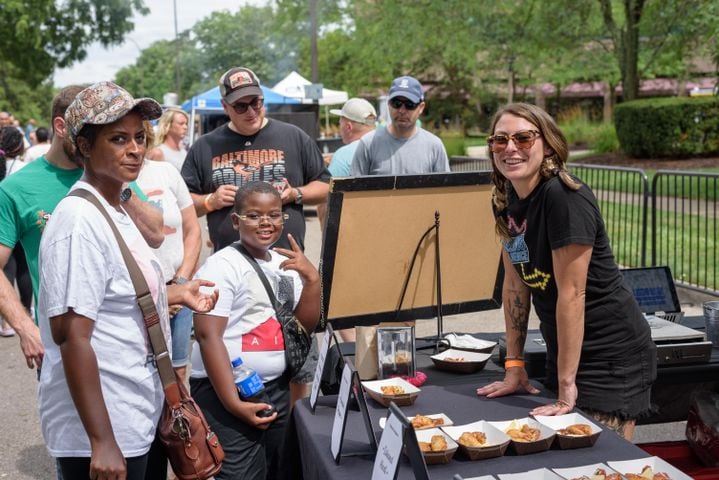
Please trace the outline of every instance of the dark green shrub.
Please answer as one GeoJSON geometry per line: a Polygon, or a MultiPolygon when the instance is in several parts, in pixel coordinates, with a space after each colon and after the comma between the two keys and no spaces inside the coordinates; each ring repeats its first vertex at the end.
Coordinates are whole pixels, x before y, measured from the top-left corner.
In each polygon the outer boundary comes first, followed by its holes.
{"type": "Polygon", "coordinates": [[[588,144],[590,149],[597,153],[610,153],[619,151],[620,147],[614,125],[610,123],[601,123],[597,125],[592,141],[588,144]]]}
{"type": "Polygon", "coordinates": [[[616,133],[623,151],[633,157],[646,158],[703,156],[719,153],[719,100],[715,96],[706,98],[665,98],[637,100],[620,104],[615,109],[615,119],[616,133]]]}

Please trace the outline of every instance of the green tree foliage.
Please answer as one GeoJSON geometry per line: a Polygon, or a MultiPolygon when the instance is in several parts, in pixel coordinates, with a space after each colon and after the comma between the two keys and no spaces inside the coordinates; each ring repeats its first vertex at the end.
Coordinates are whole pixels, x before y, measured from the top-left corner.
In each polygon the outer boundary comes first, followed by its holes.
{"type": "MultiPolygon", "coordinates": [[[[176,68],[175,61],[178,50],[174,41],[160,40],[145,48],[134,64],[120,69],[115,76],[115,81],[137,96],[146,96],[161,100],[166,92],[175,92],[176,74],[176,68]]],[[[180,44],[179,55],[181,69],[179,97],[184,98],[209,86],[209,80],[203,70],[204,65],[200,50],[196,48],[194,43],[189,40],[189,32],[183,32],[179,39],[180,44]]]]}
{"type": "Polygon", "coordinates": [[[719,31],[718,17],[719,13],[719,5],[716,1],[698,0],[598,0],[607,35],[613,46],[613,52],[620,71],[624,100],[632,100],[638,98],[640,78],[652,77],[656,73],[685,75],[689,66],[687,61],[693,54],[710,52],[712,48],[716,49],[717,35],[719,31]]]}
{"type": "Polygon", "coordinates": [[[202,53],[205,74],[216,81],[222,73],[232,66],[250,66],[264,84],[272,84],[282,78],[284,72],[296,64],[296,50],[284,37],[288,34],[275,26],[275,14],[272,6],[259,7],[245,6],[234,13],[226,12],[214,12],[197,23],[192,29],[197,47],[202,53]]]}
{"type": "MultiPolygon", "coordinates": [[[[0,4],[0,81],[1,91],[0,108],[11,110],[20,118],[29,117],[33,112],[45,108],[27,105],[29,99],[26,93],[46,82],[56,68],[68,66],[74,62],[85,58],[87,46],[95,40],[106,46],[120,43],[126,34],[134,28],[131,18],[135,12],[145,14],[147,10],[142,0],[3,0],[0,4]]],[[[46,97],[43,104],[47,103],[46,97]]]]}
{"type": "MultiPolygon", "coordinates": [[[[614,86],[621,82],[629,83],[659,75],[688,76],[689,58],[694,54],[717,55],[719,2],[703,0],[505,0],[494,1],[432,0],[317,0],[320,81],[328,87],[347,90],[351,96],[376,97],[386,92],[393,77],[411,73],[430,89],[426,120],[432,125],[449,118],[466,128],[487,121],[486,113],[499,101],[513,100],[513,92],[519,92],[519,100],[533,97],[536,86],[549,82],[559,89],[575,81],[602,81],[605,85],[605,105],[612,106],[614,86]],[[629,66],[634,56],[626,51],[634,41],[628,33],[637,26],[636,68],[629,66]]],[[[250,65],[266,85],[272,85],[294,69],[309,78],[311,72],[309,2],[302,0],[275,0],[263,7],[243,6],[236,11],[213,12],[183,35],[181,54],[183,99],[215,84],[220,74],[232,65],[250,65]]],[[[122,70],[117,79],[135,92],[160,97],[164,92],[174,90],[174,51],[172,42],[158,42],[132,66],[122,70]]],[[[611,118],[611,109],[605,111],[605,118],[611,118]]]]}

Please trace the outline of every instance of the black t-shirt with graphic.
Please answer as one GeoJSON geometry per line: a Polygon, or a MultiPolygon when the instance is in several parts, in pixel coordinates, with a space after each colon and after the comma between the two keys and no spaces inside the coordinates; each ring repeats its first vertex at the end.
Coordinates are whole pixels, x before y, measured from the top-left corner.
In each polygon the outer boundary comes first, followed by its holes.
{"type": "Polygon", "coordinates": [[[558,177],[553,177],[536,187],[526,199],[520,199],[513,193],[508,207],[502,214],[507,221],[512,239],[504,245],[517,272],[525,284],[530,287],[533,305],[538,316],[550,356],[556,359],[557,349],[556,310],[558,295],[552,263],[552,251],[572,244],[589,245],[593,248],[586,281],[585,326],[581,363],[620,357],[646,349],[651,343],[650,330],[630,290],[625,284],[614,259],[600,211],[593,193],[585,184],[577,192],[566,186],[558,177]]]}
{"type": "MultiPolygon", "coordinates": [[[[213,193],[220,185],[235,185],[240,187],[251,181],[266,181],[277,185],[285,177],[291,186],[300,187],[318,179],[328,183],[330,175],[325,166],[318,146],[310,137],[297,127],[277,120],[268,119],[268,123],[253,136],[245,136],[231,130],[227,124],[198,139],[189,150],[182,169],[182,175],[191,193],[206,194],[213,193]]],[[[216,251],[238,240],[238,233],[233,229],[230,217],[232,206],[208,213],[207,219],[210,236],[216,251]]],[[[282,207],[289,217],[277,246],[290,248],[286,236],[290,232],[304,250],[305,223],[302,206],[291,203],[282,207]]]]}

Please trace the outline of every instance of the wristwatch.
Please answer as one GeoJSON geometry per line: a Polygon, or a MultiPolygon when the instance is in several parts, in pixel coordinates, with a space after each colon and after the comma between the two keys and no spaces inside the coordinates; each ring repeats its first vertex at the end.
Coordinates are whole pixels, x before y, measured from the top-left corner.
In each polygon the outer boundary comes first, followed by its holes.
{"type": "Polygon", "coordinates": [[[303,195],[302,191],[298,188],[295,188],[295,199],[294,203],[297,204],[301,205],[303,202],[303,195]]]}
{"type": "Polygon", "coordinates": [[[127,187],[121,191],[120,197],[120,201],[123,202],[127,202],[131,197],[133,192],[131,187],[127,187]]]}
{"type": "Polygon", "coordinates": [[[189,281],[187,278],[179,276],[175,276],[172,280],[171,283],[173,283],[177,285],[181,285],[185,284],[189,281]]]}

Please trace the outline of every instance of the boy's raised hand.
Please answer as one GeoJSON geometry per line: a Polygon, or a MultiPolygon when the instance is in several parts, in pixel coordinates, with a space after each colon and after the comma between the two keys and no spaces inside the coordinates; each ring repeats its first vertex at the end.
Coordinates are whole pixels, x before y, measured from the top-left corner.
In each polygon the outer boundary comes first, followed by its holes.
{"type": "Polygon", "coordinates": [[[280,268],[284,270],[296,270],[304,282],[308,282],[319,281],[319,273],[312,263],[308,260],[291,234],[288,234],[288,240],[292,248],[292,250],[277,247],[272,250],[289,258],[280,264],[280,268]]]}

